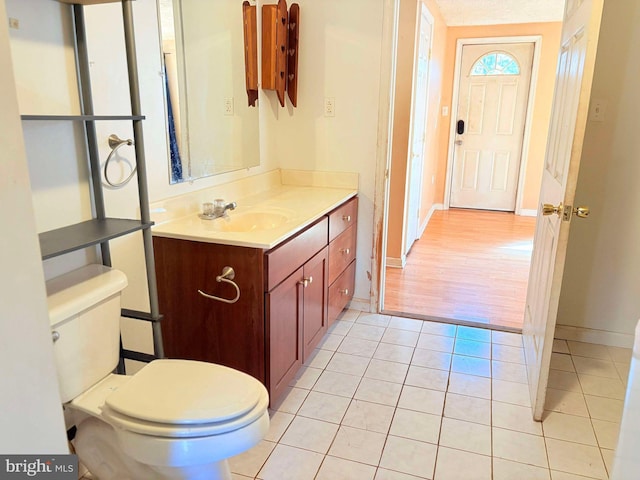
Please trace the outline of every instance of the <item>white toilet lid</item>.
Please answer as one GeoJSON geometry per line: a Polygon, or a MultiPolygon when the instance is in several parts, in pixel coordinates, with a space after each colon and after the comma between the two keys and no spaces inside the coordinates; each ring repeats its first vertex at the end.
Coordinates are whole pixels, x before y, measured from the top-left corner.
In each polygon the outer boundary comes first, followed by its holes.
{"type": "Polygon", "coordinates": [[[241,416],[252,410],[266,394],[266,390],[258,380],[242,372],[223,366],[199,361],[162,359],[151,362],[136,374],[127,382],[106,398],[105,403],[111,410],[132,418],[156,423],[174,425],[193,425],[225,422],[241,416]]]}

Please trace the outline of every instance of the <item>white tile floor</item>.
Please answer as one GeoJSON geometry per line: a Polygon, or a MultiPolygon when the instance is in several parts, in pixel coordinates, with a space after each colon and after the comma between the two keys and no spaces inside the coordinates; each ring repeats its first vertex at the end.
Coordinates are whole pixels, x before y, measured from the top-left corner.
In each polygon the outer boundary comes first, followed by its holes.
{"type": "Polygon", "coordinates": [[[230,460],[234,479],[291,480],[405,480],[428,479],[562,480],[607,479],[618,433],[631,350],[575,342],[555,341],[544,422],[532,422],[521,335],[350,311],[331,327],[311,360],[291,383],[289,392],[271,412],[271,428],[266,439],[254,449],[230,460]]]}
{"type": "Polygon", "coordinates": [[[516,334],[351,311],[346,311],[331,328],[306,366],[302,368],[284,398],[271,411],[271,428],[265,439],[253,449],[229,460],[234,480],[418,480],[567,480],[608,479],[617,438],[631,354],[629,349],[555,340],[544,422],[532,421],[521,336],[516,334]]]}

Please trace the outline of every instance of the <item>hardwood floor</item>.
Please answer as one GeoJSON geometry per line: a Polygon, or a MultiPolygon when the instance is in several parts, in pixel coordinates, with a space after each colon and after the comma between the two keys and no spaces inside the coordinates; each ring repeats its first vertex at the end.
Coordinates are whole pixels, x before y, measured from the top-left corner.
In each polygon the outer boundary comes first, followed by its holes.
{"type": "Polygon", "coordinates": [[[434,213],[421,239],[415,242],[410,252],[404,269],[386,268],[384,311],[397,314],[408,314],[422,318],[441,319],[464,324],[481,324],[507,330],[521,330],[536,218],[517,216],[512,213],[477,210],[451,209],[434,213]]]}

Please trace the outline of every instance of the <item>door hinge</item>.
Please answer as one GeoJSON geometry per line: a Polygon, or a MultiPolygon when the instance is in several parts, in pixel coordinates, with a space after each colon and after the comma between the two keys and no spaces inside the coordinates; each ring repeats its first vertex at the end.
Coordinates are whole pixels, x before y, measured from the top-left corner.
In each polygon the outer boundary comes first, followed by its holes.
{"type": "Polygon", "coordinates": [[[385,179],[389,179],[389,169],[386,169],[385,172],[385,179]]]}

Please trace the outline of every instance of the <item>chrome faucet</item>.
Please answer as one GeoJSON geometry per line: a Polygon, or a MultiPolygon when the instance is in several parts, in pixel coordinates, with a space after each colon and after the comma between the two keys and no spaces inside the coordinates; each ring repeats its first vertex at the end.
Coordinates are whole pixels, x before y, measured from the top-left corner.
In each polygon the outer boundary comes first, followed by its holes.
{"type": "Polygon", "coordinates": [[[237,202],[231,202],[225,203],[224,199],[216,199],[214,203],[214,207],[213,214],[214,218],[222,217],[226,214],[227,210],[234,210],[237,206],[237,202]]]}

